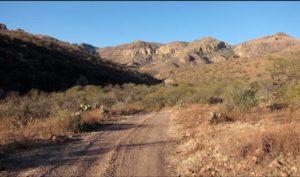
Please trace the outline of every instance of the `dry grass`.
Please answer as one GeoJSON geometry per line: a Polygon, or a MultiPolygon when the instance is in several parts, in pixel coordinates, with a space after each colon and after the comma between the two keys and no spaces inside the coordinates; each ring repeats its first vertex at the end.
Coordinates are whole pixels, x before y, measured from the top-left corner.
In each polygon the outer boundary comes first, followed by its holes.
{"type": "Polygon", "coordinates": [[[171,75],[176,81],[184,83],[204,83],[225,82],[229,82],[233,79],[239,79],[249,81],[250,77],[250,81],[257,80],[262,80],[269,79],[269,75],[266,69],[270,64],[269,60],[266,58],[253,58],[249,59],[229,60],[223,62],[208,64],[210,65],[200,65],[190,69],[183,69],[173,73],[175,74],[171,75]]]}
{"type": "Polygon", "coordinates": [[[222,121],[217,124],[210,124],[209,119],[208,112],[213,111],[218,111],[218,105],[189,105],[175,112],[172,121],[175,127],[170,131],[174,137],[179,138],[179,144],[171,159],[176,167],[176,169],[179,174],[191,176],[233,176],[241,175],[262,176],[294,175],[295,176],[300,175],[300,168],[298,163],[300,159],[300,120],[298,117],[300,114],[300,110],[296,110],[292,115],[289,109],[273,112],[267,109],[254,109],[248,112],[240,113],[236,113],[232,112],[230,116],[234,117],[234,121],[222,121]]]}
{"type": "MultiPolygon", "coordinates": [[[[24,96],[19,96],[13,95],[1,100],[0,105],[0,154],[4,154],[8,152],[13,152],[21,147],[22,148],[27,148],[34,147],[37,142],[40,144],[46,144],[52,142],[62,142],[76,134],[85,131],[91,131],[99,128],[99,123],[106,121],[113,121],[119,119],[124,115],[132,114],[140,112],[143,110],[144,106],[135,102],[134,103],[122,101],[127,99],[129,97],[127,89],[133,90],[130,85],[127,86],[123,89],[117,88],[110,88],[106,90],[96,86],[76,87],[70,89],[65,92],[61,92],[48,94],[35,92],[33,91],[24,96]],[[101,113],[99,109],[94,109],[90,111],[81,113],[80,116],[75,116],[80,104],[84,103],[92,105],[98,101],[102,103],[107,110],[105,113],[101,113]]],[[[135,88],[137,93],[141,88],[143,92],[143,85],[139,88],[135,88]]],[[[135,94],[137,100],[139,95],[135,94]]],[[[131,101],[131,98],[127,100],[131,101]]]]}
{"type": "Polygon", "coordinates": [[[5,119],[7,120],[5,120],[1,121],[1,144],[7,143],[8,142],[12,140],[17,141],[21,141],[24,139],[34,139],[38,138],[43,139],[50,139],[53,135],[57,135],[65,133],[66,129],[67,129],[65,123],[62,121],[58,119],[51,119],[30,121],[27,125],[22,125],[17,127],[14,125],[17,121],[5,119]]]}
{"type": "Polygon", "coordinates": [[[5,154],[9,152],[14,152],[20,149],[25,149],[36,146],[38,144],[57,143],[63,139],[57,139],[57,137],[66,138],[73,134],[70,130],[70,124],[69,120],[65,120],[58,118],[48,118],[50,119],[39,120],[37,119],[30,121],[25,125],[16,125],[18,122],[12,119],[5,119],[1,121],[0,126],[1,131],[0,134],[0,154],[5,154]]]}
{"type": "Polygon", "coordinates": [[[244,158],[256,156],[259,160],[257,162],[266,158],[275,157],[282,153],[286,155],[290,153],[297,156],[300,152],[300,132],[296,129],[297,127],[293,125],[289,124],[281,126],[279,125],[269,126],[266,130],[262,130],[252,131],[250,130],[241,134],[241,141],[238,147],[231,147],[233,152],[237,152],[236,156],[244,158]]]}
{"type": "Polygon", "coordinates": [[[76,118],[72,117],[70,112],[62,111],[57,113],[56,117],[51,117],[43,119],[30,119],[24,124],[17,119],[13,118],[2,118],[0,122],[0,154],[4,154],[8,152],[13,152],[21,148],[27,148],[34,147],[38,141],[38,143],[44,142],[41,144],[54,143],[58,143],[63,142],[67,139],[70,138],[76,134],[76,132],[83,131],[92,126],[98,123],[103,119],[103,115],[101,114],[99,110],[94,110],[87,112],[83,113],[80,118],[76,118]]]}

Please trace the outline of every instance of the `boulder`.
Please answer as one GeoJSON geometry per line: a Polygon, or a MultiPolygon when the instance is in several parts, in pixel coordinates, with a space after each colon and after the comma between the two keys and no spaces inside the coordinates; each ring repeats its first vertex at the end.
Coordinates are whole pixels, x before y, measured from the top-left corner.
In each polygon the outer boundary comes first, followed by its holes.
{"type": "Polygon", "coordinates": [[[221,116],[220,112],[209,112],[209,121],[212,123],[217,122],[220,116],[221,116]]]}
{"type": "Polygon", "coordinates": [[[168,85],[176,85],[176,82],[172,79],[169,78],[164,80],[164,84],[167,86],[168,85]]]}
{"type": "Polygon", "coordinates": [[[275,159],[275,160],[272,161],[269,165],[270,168],[281,168],[282,164],[280,161],[275,159]]]}
{"type": "Polygon", "coordinates": [[[3,30],[7,30],[7,28],[5,24],[1,24],[0,22],[0,29],[3,30]]]}

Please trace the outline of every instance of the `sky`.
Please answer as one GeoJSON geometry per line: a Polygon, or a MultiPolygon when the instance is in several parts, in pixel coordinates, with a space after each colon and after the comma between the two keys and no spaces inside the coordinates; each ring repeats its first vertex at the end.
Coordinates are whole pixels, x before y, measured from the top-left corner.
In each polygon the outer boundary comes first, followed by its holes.
{"type": "Polygon", "coordinates": [[[86,43],[91,44],[97,47],[113,46],[138,40],[166,43],[173,41],[186,41],[188,42],[208,36],[227,42],[232,45],[251,39],[279,32],[283,32],[300,39],[300,2],[189,2],[100,2],[1,2],[0,4],[0,23],[4,23],[9,29],[13,29],[21,28],[28,32],[35,34],[44,34],[71,43],[86,43]]]}

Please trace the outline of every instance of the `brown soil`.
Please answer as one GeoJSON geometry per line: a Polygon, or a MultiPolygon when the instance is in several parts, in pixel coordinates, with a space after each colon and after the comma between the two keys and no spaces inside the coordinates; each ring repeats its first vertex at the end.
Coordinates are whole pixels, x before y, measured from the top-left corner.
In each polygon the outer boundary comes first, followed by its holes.
{"type": "Polygon", "coordinates": [[[119,121],[99,126],[98,131],[92,132],[73,139],[73,141],[65,142],[58,145],[50,145],[25,151],[16,154],[12,154],[0,159],[0,164],[1,168],[0,175],[3,176],[121,176],[159,176],[172,174],[170,169],[166,163],[165,158],[171,150],[173,141],[168,137],[167,132],[170,112],[164,112],[158,112],[128,116],[126,120],[119,121]]]}
{"type": "Polygon", "coordinates": [[[234,121],[228,122],[224,121],[217,124],[212,124],[209,120],[209,111],[218,111],[218,105],[189,105],[182,108],[173,110],[171,117],[171,123],[169,132],[177,142],[169,161],[171,165],[174,169],[175,173],[185,176],[300,176],[300,168],[299,164],[300,158],[300,126],[299,111],[295,111],[292,115],[288,109],[286,110],[275,111],[265,110],[236,114],[234,121]]]}

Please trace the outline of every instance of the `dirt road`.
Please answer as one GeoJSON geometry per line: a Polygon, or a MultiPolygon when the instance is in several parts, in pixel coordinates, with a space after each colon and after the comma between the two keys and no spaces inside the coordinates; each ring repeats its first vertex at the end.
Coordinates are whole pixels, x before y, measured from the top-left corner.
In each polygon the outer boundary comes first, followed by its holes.
{"type": "Polygon", "coordinates": [[[125,120],[101,127],[98,131],[90,133],[81,137],[76,141],[65,143],[61,145],[53,145],[9,156],[5,161],[6,167],[6,175],[19,176],[152,176],[173,175],[165,159],[171,151],[174,142],[167,134],[169,123],[170,112],[152,112],[154,113],[141,114],[129,117],[125,120]]]}

